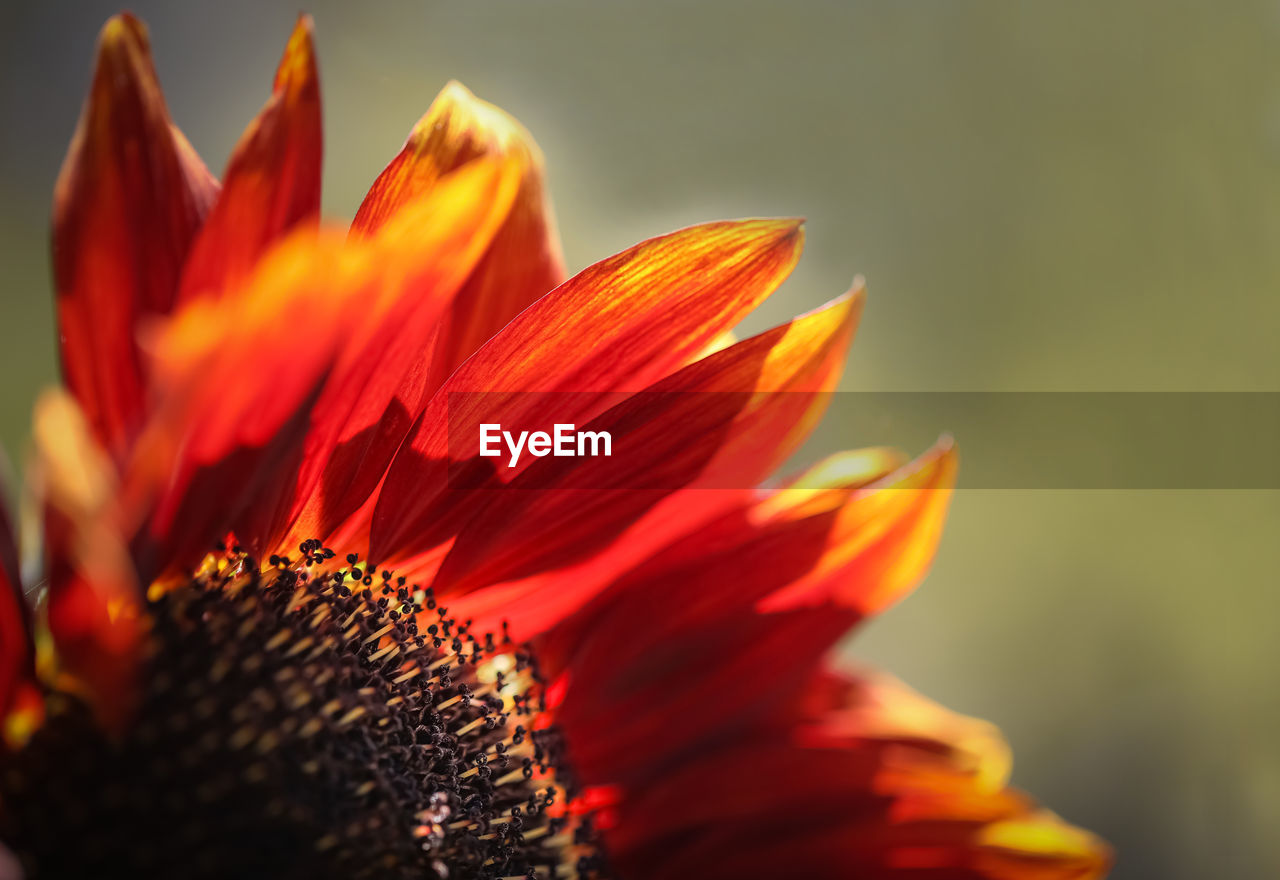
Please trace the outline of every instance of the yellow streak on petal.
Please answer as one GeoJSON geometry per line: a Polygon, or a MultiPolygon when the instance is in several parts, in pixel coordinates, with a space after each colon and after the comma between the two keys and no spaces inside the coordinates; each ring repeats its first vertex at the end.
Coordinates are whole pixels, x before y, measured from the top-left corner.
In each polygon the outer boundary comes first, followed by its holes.
{"type": "Polygon", "coordinates": [[[728,348],[738,342],[739,338],[733,330],[726,330],[711,340],[704,349],[699,352],[691,359],[690,363],[703,359],[711,355],[728,348]]]}
{"type": "Polygon", "coordinates": [[[37,401],[34,417],[34,438],[39,457],[43,493],[49,502],[65,512],[87,516],[100,512],[115,492],[114,469],[102,448],[93,442],[88,422],[73,398],[62,389],[46,391],[37,401]]]}
{"type": "Polygon", "coordinates": [[[1088,851],[1089,835],[1061,823],[1027,819],[1019,819],[994,823],[984,828],[979,840],[983,845],[1039,855],[1073,854],[1088,851]]]}
{"type": "MultiPolygon", "coordinates": [[[[786,506],[787,499],[804,497],[809,494],[816,499],[833,497],[829,490],[845,490],[854,489],[880,479],[906,465],[909,459],[902,451],[888,447],[869,447],[835,453],[812,466],[760,509],[763,514],[786,506]]],[[[819,508],[801,514],[818,513],[819,508]]],[[[799,509],[792,507],[792,514],[799,509]]]]}
{"type": "Polygon", "coordinates": [[[290,92],[296,90],[310,78],[310,73],[314,65],[314,48],[312,38],[314,23],[311,15],[301,14],[287,44],[273,84],[275,89],[290,92]]]}
{"type": "Polygon", "coordinates": [[[1105,843],[1088,832],[1070,825],[1049,811],[1043,810],[1027,816],[992,823],[982,828],[975,842],[988,852],[979,857],[979,865],[984,875],[996,880],[1087,880],[1105,876],[1111,864],[1111,854],[1105,843]]]}
{"type": "Polygon", "coordinates": [[[946,745],[948,763],[971,777],[976,789],[984,793],[996,793],[1008,783],[1012,767],[1012,751],[999,730],[989,722],[952,712],[900,683],[883,676],[877,684],[878,707],[861,718],[866,735],[890,738],[907,736],[936,740],[946,745]]]}
{"type": "Polygon", "coordinates": [[[22,748],[43,722],[45,713],[43,698],[38,690],[29,683],[24,683],[19,689],[13,700],[13,704],[0,727],[0,735],[9,751],[15,751],[22,748]]]}

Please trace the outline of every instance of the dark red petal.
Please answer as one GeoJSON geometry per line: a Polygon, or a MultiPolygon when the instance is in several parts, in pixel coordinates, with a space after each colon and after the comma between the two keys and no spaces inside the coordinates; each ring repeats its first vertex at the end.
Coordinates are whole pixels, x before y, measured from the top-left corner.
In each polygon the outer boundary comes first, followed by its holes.
{"type": "Polygon", "coordinates": [[[178,299],[181,303],[201,294],[219,295],[230,284],[246,276],[264,250],[300,222],[316,223],[319,214],[321,193],[322,136],[321,96],[313,44],[311,18],[300,16],[276,73],[271,97],[241,137],[231,157],[224,177],[222,191],[193,245],[183,273],[178,299]]]}
{"type": "Polygon", "coordinates": [[[0,484],[0,733],[0,749],[9,738],[10,718],[23,709],[15,704],[20,703],[22,690],[31,687],[34,681],[34,647],[31,633],[30,614],[23,593],[17,562],[16,544],[5,498],[4,486],[0,484]]]}
{"type": "Polygon", "coordinates": [[[485,392],[464,397],[459,418],[465,424],[484,422],[512,424],[528,420],[538,397],[520,392],[575,391],[573,412],[558,406],[554,417],[584,425],[616,400],[612,392],[639,390],[678,367],[767,296],[789,272],[798,257],[802,237],[799,222],[762,220],[707,224],[648,241],[585,270],[530,306],[454,373],[434,397],[390,467],[373,516],[370,550],[377,559],[403,558],[428,549],[449,536],[448,497],[442,499],[448,473],[450,395],[456,392],[485,392]]]}
{"type": "Polygon", "coordinates": [[[1088,880],[1104,875],[1110,859],[1105,844],[1038,808],[1028,798],[1007,788],[1007,748],[992,726],[950,713],[884,676],[848,678],[823,671],[812,681],[811,715],[793,719],[791,727],[776,725],[743,731],[615,798],[617,815],[605,839],[618,866],[636,876],[732,878],[748,870],[770,876],[827,874],[893,879],[905,876],[951,880],[1088,880]]]}
{"type": "Polygon", "coordinates": [[[648,626],[671,608],[655,603],[646,619],[623,620],[621,613],[601,622],[577,647],[565,673],[564,700],[556,710],[557,723],[569,739],[575,769],[588,784],[629,784],[657,776],[678,756],[706,748],[727,731],[759,723],[791,699],[835,643],[853,624],[857,616],[842,609],[808,609],[769,616],[730,609],[697,627],[674,631],[648,626]]]}
{"type": "MultiPolygon", "coordinates": [[[[48,625],[53,636],[60,667],[83,686],[100,725],[111,733],[119,734],[126,730],[136,711],[140,695],[139,682],[146,627],[132,598],[137,593],[137,584],[123,565],[104,578],[75,567],[62,567],[59,560],[49,569],[48,625]],[[129,595],[128,605],[118,607],[113,601],[120,595],[129,595]]],[[[122,552],[118,558],[121,563],[128,561],[122,552]]]]}
{"type": "Polygon", "coordinates": [[[123,459],[144,416],[145,379],[134,335],[141,319],[171,310],[189,247],[217,193],[217,185],[183,136],[170,121],[150,57],[146,28],[127,13],[112,19],[102,29],[92,86],[56,186],[53,216],[53,255],[63,371],[67,385],[80,402],[96,436],[117,460],[123,459]]]}

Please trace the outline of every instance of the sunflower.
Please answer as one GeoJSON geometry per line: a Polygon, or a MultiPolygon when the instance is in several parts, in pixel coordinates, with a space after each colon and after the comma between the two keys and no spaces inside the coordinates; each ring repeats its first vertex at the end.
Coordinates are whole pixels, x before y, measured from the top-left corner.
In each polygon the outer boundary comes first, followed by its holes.
{"type": "Polygon", "coordinates": [[[168,117],[142,24],[125,14],[104,26],[89,95],[55,191],[53,250],[64,386],[38,401],[29,483],[43,538],[24,588],[8,517],[0,530],[0,836],[9,851],[1,871],[47,877],[728,878],[1099,878],[1110,861],[1104,845],[1007,788],[1008,750],[991,726],[949,713],[881,674],[835,664],[832,647],[855,626],[914,587],[934,553],[957,463],[946,438],[914,462],[881,448],[838,454],[796,477],[763,486],[819,418],[859,319],[861,287],[762,335],[736,342],[728,331],[782,282],[800,255],[802,226],[791,219],[709,223],[645,241],[566,280],[536,146],[514,119],[450,83],[373,186],[348,230],[320,224],[321,106],[309,19],[298,21],[265,106],[235,147],[220,185],[168,117]],[[533,458],[506,470],[452,455],[451,423],[545,423],[553,399],[556,422],[631,428],[644,439],[605,459],[533,458]]]}

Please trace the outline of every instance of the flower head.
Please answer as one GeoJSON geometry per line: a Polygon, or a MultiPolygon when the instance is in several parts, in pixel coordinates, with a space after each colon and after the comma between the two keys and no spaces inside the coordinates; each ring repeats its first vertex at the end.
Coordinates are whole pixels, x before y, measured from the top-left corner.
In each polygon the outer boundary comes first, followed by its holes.
{"type": "Polygon", "coordinates": [[[767,490],[755,488],[788,458],[820,416],[861,313],[861,286],[786,325],[738,342],[728,332],[783,281],[801,253],[802,224],[788,219],[708,223],[646,241],[566,279],[536,146],[516,121],[453,83],[444,89],[367,195],[348,231],[320,223],[321,108],[310,20],[298,21],[264,107],[240,139],[219,184],[168,117],[142,24],[125,14],[104,26],[90,92],[55,191],[54,260],[64,385],[37,405],[32,479],[44,529],[39,575],[22,587],[8,517],[0,521],[0,836],[31,877],[703,877],[1095,878],[1106,870],[1105,847],[1007,788],[1008,751],[990,726],[950,714],[882,675],[836,666],[831,647],[854,626],[905,594],[923,577],[941,529],[957,459],[947,438],[912,463],[886,449],[843,453],[767,490]],[[451,455],[450,424],[536,422],[555,399],[554,420],[632,432],[626,455],[592,462],[539,457],[503,470],[451,455]]]}

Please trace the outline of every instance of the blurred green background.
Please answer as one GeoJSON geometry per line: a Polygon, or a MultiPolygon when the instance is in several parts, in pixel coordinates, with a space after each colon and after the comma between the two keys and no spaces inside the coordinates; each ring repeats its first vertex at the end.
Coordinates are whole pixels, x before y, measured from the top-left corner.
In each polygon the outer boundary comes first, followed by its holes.
{"type": "MultiPolygon", "coordinates": [[[[805,214],[809,219],[807,253],[791,282],[748,323],[755,330],[829,299],[863,273],[872,293],[844,387],[883,390],[1280,390],[1280,246],[1280,5],[1273,2],[893,2],[805,3],[515,0],[441,4],[313,3],[326,100],[327,212],[346,218],[442,84],[452,76],[521,117],[545,149],[569,265],[575,269],[657,232],[720,216],[805,214]]],[[[954,708],[999,722],[1016,748],[1015,780],[1070,819],[1104,833],[1119,849],[1118,878],[1257,878],[1280,876],[1280,646],[1276,553],[1280,492],[961,491],[934,572],[921,591],[861,633],[850,648],[954,708]]],[[[0,441],[20,459],[33,393],[56,376],[47,253],[49,195],[87,83],[96,30],[115,7],[91,2],[5,4],[0,15],[0,374],[0,441]]],[[[187,5],[152,0],[131,4],[148,23],[172,114],[215,170],[260,104],[296,13],[295,2],[187,5]]],[[[817,444],[840,444],[840,419],[830,418],[817,444]]]]}

